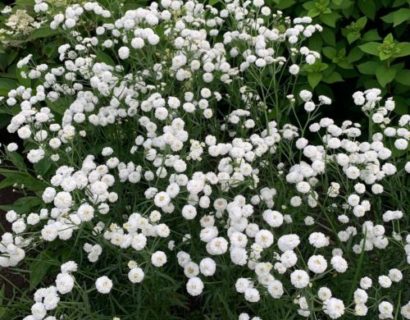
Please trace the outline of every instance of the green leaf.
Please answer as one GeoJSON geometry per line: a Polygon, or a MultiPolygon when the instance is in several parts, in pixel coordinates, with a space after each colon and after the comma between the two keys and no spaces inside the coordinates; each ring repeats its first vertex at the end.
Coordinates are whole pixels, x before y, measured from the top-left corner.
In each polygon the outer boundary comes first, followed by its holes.
{"type": "Polygon", "coordinates": [[[336,45],[336,41],[335,34],[333,29],[326,28],[325,27],[321,33],[322,38],[326,44],[331,45],[329,46],[334,46],[336,45]]]}
{"type": "Polygon", "coordinates": [[[379,48],[381,44],[376,42],[369,42],[359,46],[359,48],[364,52],[373,55],[377,56],[379,53],[379,48]]]}
{"type": "Polygon", "coordinates": [[[14,210],[18,213],[22,214],[25,213],[29,213],[33,209],[38,207],[42,204],[42,200],[40,198],[32,196],[27,196],[29,197],[24,197],[20,198],[12,204],[4,205],[0,205],[0,209],[4,211],[13,210],[14,210]]]}
{"type": "Polygon", "coordinates": [[[381,86],[384,87],[394,79],[396,75],[397,70],[395,68],[389,67],[383,64],[381,64],[377,67],[376,72],[376,77],[381,86]]]}
{"type": "Polygon", "coordinates": [[[397,53],[396,51],[393,55],[395,58],[404,57],[410,55],[410,42],[401,42],[396,45],[397,49],[397,53]]]}
{"type": "Polygon", "coordinates": [[[0,168],[0,174],[4,176],[6,178],[8,178],[13,181],[13,185],[14,184],[20,185],[18,186],[24,185],[24,188],[32,191],[37,192],[44,190],[47,186],[46,183],[39,180],[30,175],[29,173],[6,169],[0,168]]]}
{"type": "Polygon", "coordinates": [[[376,5],[376,1],[372,0],[359,0],[358,3],[357,2],[359,8],[362,12],[364,14],[369,18],[373,20],[374,20],[376,13],[377,9],[376,5]]]}
{"type": "Polygon", "coordinates": [[[379,65],[379,63],[374,61],[369,61],[358,65],[357,67],[361,74],[370,75],[374,75],[376,72],[376,70],[379,65]]]}
{"type": "Polygon", "coordinates": [[[401,24],[406,21],[410,20],[410,8],[402,8],[398,10],[390,13],[386,15],[381,18],[382,20],[388,23],[392,23],[393,25],[393,27],[395,27],[401,24]]]}
{"type": "Polygon", "coordinates": [[[337,52],[335,48],[333,47],[325,47],[324,49],[323,47],[323,51],[322,49],[324,55],[330,59],[333,59],[336,55],[337,52]]]}
{"type": "Polygon", "coordinates": [[[30,263],[30,288],[31,290],[35,288],[44,279],[53,263],[49,262],[50,258],[45,250],[36,257],[34,261],[30,263]]]}
{"type": "Polygon", "coordinates": [[[334,12],[332,12],[328,14],[321,14],[320,16],[320,20],[325,24],[329,26],[334,28],[336,25],[337,20],[341,17],[338,13],[334,12]]]}
{"type": "Polygon", "coordinates": [[[350,32],[348,33],[347,33],[346,37],[349,43],[350,44],[359,39],[360,37],[360,33],[358,32],[350,32]]]}
{"type": "Polygon", "coordinates": [[[15,167],[21,171],[27,171],[27,168],[23,157],[17,152],[11,152],[7,151],[7,159],[8,159],[12,162],[15,167]]]}
{"type": "Polygon", "coordinates": [[[34,169],[38,175],[43,176],[48,172],[51,167],[52,163],[49,159],[42,159],[42,160],[37,163],[36,163],[33,165],[34,169]]]}
{"type": "Polygon", "coordinates": [[[7,96],[8,92],[18,86],[16,81],[12,79],[6,78],[0,78],[0,96],[7,96]]]}
{"type": "Polygon", "coordinates": [[[379,35],[377,29],[373,29],[363,34],[365,35],[362,36],[362,40],[366,42],[374,41],[378,41],[382,39],[379,35]]]}
{"type": "Polygon", "coordinates": [[[307,77],[309,85],[310,85],[313,90],[318,84],[321,81],[322,77],[322,73],[309,73],[307,77]]]}
{"type": "Polygon", "coordinates": [[[410,86],[410,70],[404,69],[402,70],[400,70],[397,74],[395,80],[399,83],[406,86],[410,86]]]}
{"type": "Polygon", "coordinates": [[[297,2],[294,0],[274,0],[275,4],[276,2],[276,7],[281,10],[286,9],[294,5],[297,2]]]}
{"type": "Polygon", "coordinates": [[[31,80],[27,75],[28,68],[26,67],[24,67],[20,69],[17,68],[16,71],[16,76],[18,80],[19,84],[20,84],[27,88],[31,87],[31,80]],[[26,73],[26,77],[25,78],[22,76],[22,72],[24,72],[26,73]]]}
{"type": "Polygon", "coordinates": [[[59,32],[56,30],[54,30],[49,27],[41,27],[41,28],[34,30],[30,35],[27,40],[30,41],[39,39],[44,38],[50,37],[58,34],[59,32]]]}
{"type": "Polygon", "coordinates": [[[362,17],[358,19],[355,24],[355,27],[359,29],[360,30],[362,30],[365,26],[367,22],[367,18],[366,17],[362,17]]]}
{"type": "Polygon", "coordinates": [[[342,82],[343,80],[342,76],[337,72],[332,72],[330,75],[325,77],[323,81],[329,84],[337,82],[342,82]]]}
{"type": "Polygon", "coordinates": [[[351,63],[355,62],[359,60],[363,57],[364,53],[357,47],[356,47],[352,49],[346,57],[348,62],[351,63]]]}
{"type": "Polygon", "coordinates": [[[111,56],[106,53],[102,51],[98,51],[96,55],[98,61],[106,63],[108,65],[115,66],[116,64],[112,58],[111,56]]]}

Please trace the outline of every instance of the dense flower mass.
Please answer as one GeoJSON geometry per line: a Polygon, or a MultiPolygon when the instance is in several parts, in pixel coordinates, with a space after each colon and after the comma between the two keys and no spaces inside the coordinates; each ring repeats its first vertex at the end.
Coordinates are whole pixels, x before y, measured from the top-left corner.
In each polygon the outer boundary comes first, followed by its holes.
{"type": "MultiPolygon", "coordinates": [[[[141,312],[148,298],[164,290],[160,300],[183,298],[186,304],[203,304],[204,312],[217,307],[218,319],[353,319],[367,316],[371,319],[410,319],[410,292],[408,288],[410,253],[409,219],[406,214],[409,194],[405,187],[410,169],[408,158],[410,115],[396,116],[394,98],[383,99],[379,89],[355,92],[352,99],[366,118],[366,126],[347,120],[338,122],[322,115],[322,110],[333,103],[329,97],[313,93],[298,82],[300,71],[307,65],[314,65],[320,58],[320,54],[304,45],[305,41],[322,28],[307,17],[291,19],[265,5],[263,0],[221,2],[213,6],[196,1],[163,0],[148,7],[116,12],[93,2],[71,4],[50,19],[50,28],[61,31],[67,41],[58,48],[59,65],[43,64],[31,55],[19,62],[21,76],[31,80],[33,88],[19,87],[10,91],[3,101],[15,113],[6,129],[24,141],[24,151],[14,142],[6,146],[6,156],[23,151],[41,187],[33,192],[40,200],[28,211],[11,210],[5,215],[13,230],[2,235],[0,246],[0,267],[10,268],[24,263],[25,258],[38,250],[53,248],[61,266],[46,287],[36,288],[31,309],[26,310],[25,320],[86,319],[80,312],[93,312],[94,319],[153,319],[141,312]],[[91,33],[83,29],[86,23],[94,25],[91,33]],[[229,308],[221,306],[225,300],[229,308]]],[[[46,1],[36,0],[35,10],[40,13],[50,13],[46,1]]]]}

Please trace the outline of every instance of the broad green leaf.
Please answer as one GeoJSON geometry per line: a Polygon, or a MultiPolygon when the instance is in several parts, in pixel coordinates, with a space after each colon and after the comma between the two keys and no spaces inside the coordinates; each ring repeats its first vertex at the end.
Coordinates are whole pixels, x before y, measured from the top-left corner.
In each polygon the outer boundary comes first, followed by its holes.
{"type": "Polygon", "coordinates": [[[297,2],[294,0],[274,0],[274,1],[276,4],[275,8],[276,7],[281,10],[286,9],[294,5],[297,2]]]}
{"type": "Polygon", "coordinates": [[[376,4],[377,2],[374,0],[358,0],[357,4],[361,11],[369,18],[373,20],[374,20],[376,13],[377,9],[376,4]]]}
{"type": "Polygon", "coordinates": [[[0,209],[4,211],[13,210],[17,211],[16,212],[21,214],[25,213],[29,213],[33,209],[38,207],[42,204],[42,200],[40,198],[32,196],[27,196],[29,197],[24,197],[20,198],[17,200],[12,204],[4,205],[0,205],[0,209]]]}
{"type": "Polygon", "coordinates": [[[377,29],[373,29],[363,34],[365,35],[362,36],[362,40],[366,42],[374,41],[378,41],[382,39],[379,35],[377,29]]]}
{"type": "Polygon", "coordinates": [[[410,55],[410,42],[401,42],[396,45],[397,49],[397,52],[392,55],[396,58],[403,57],[410,55]]]}
{"type": "Polygon", "coordinates": [[[359,46],[359,48],[364,52],[373,55],[377,56],[379,53],[379,48],[381,44],[376,42],[369,42],[359,46]]]}
{"type": "Polygon", "coordinates": [[[410,70],[406,69],[402,69],[404,70],[400,70],[397,74],[395,80],[399,83],[406,86],[410,86],[410,70]]]}
{"type": "Polygon", "coordinates": [[[342,76],[337,72],[333,72],[328,76],[327,76],[322,80],[326,83],[330,83],[329,84],[337,82],[342,82],[343,80],[342,76]]]}
{"type": "Polygon", "coordinates": [[[31,85],[31,79],[27,77],[28,68],[26,67],[24,67],[20,69],[17,68],[16,71],[16,76],[18,80],[19,84],[23,85],[24,87],[29,88],[31,85]],[[23,77],[22,72],[24,72],[26,73],[26,77],[23,77]]]}
{"type": "Polygon", "coordinates": [[[337,52],[335,48],[333,47],[325,47],[324,49],[323,47],[323,51],[322,49],[324,55],[330,59],[333,59],[336,55],[337,52]]]}
{"type": "Polygon", "coordinates": [[[389,67],[383,64],[381,64],[377,67],[376,72],[376,77],[381,86],[384,87],[394,79],[396,75],[397,70],[395,68],[389,67]]]}
{"type": "Polygon", "coordinates": [[[336,45],[336,41],[335,34],[333,29],[326,28],[325,27],[321,33],[322,38],[324,41],[326,43],[331,46],[335,46],[336,45]]]}
{"type": "Polygon", "coordinates": [[[363,57],[364,53],[357,47],[356,47],[352,49],[347,56],[347,60],[350,64],[351,63],[355,62],[359,60],[363,57]]]}
{"type": "Polygon", "coordinates": [[[50,37],[58,34],[59,32],[56,30],[52,30],[50,27],[46,26],[47,27],[42,27],[33,31],[30,35],[27,40],[31,41],[34,40],[50,37]]]}
{"type": "Polygon", "coordinates": [[[348,33],[347,33],[346,37],[349,43],[350,44],[359,39],[360,37],[360,33],[358,32],[350,32],[348,33]]]}
{"type": "Polygon", "coordinates": [[[309,39],[309,48],[313,49],[311,50],[319,51],[321,50],[323,43],[322,39],[319,34],[316,34],[310,38],[309,39]]]}
{"type": "Polygon", "coordinates": [[[361,73],[367,75],[374,75],[376,72],[376,70],[379,65],[379,63],[374,61],[369,61],[358,65],[357,67],[360,72],[361,73]]]}
{"type": "Polygon", "coordinates": [[[107,64],[108,65],[115,66],[116,64],[112,58],[111,56],[106,53],[102,51],[98,51],[96,54],[97,59],[99,62],[103,62],[107,64]]]}
{"type": "Polygon", "coordinates": [[[409,21],[410,19],[410,8],[402,8],[398,10],[390,13],[386,15],[381,18],[382,20],[388,23],[392,23],[394,27],[395,27],[401,24],[406,21],[409,21]]]}
{"type": "Polygon", "coordinates": [[[309,85],[310,85],[313,90],[318,84],[321,81],[322,77],[322,73],[309,73],[307,77],[309,85]]]}
{"type": "Polygon", "coordinates": [[[41,176],[44,176],[48,171],[51,167],[52,163],[49,159],[43,159],[37,163],[36,162],[33,166],[36,173],[41,176]]]}
{"type": "Polygon", "coordinates": [[[7,96],[8,92],[13,89],[17,87],[18,85],[16,81],[12,79],[6,78],[0,78],[0,96],[7,96]]]}
{"type": "Polygon", "coordinates": [[[341,17],[338,13],[334,12],[330,12],[332,13],[325,14],[321,14],[320,16],[320,20],[325,24],[329,26],[334,28],[336,25],[337,20],[341,17]]]}
{"type": "Polygon", "coordinates": [[[27,171],[27,168],[23,157],[17,152],[8,152],[7,150],[7,159],[9,159],[17,169],[24,172],[27,171]]]}
{"type": "Polygon", "coordinates": [[[35,288],[44,279],[53,263],[50,262],[50,257],[49,257],[47,252],[46,251],[42,251],[35,259],[35,261],[31,262],[30,265],[30,288],[31,290],[35,288]]]}
{"type": "Polygon", "coordinates": [[[30,190],[36,192],[44,190],[47,185],[43,182],[35,178],[28,173],[19,171],[0,168],[0,175],[1,175],[14,181],[14,183],[20,186],[20,185],[24,185],[24,189],[30,190]]]}

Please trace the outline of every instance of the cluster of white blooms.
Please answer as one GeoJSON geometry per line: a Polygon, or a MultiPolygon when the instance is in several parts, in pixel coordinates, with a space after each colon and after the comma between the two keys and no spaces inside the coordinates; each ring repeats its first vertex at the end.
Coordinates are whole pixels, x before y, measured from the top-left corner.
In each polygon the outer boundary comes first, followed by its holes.
{"type": "Polygon", "coordinates": [[[58,319],[54,316],[47,316],[47,313],[56,309],[60,301],[60,296],[70,293],[73,289],[75,284],[75,279],[73,275],[78,269],[78,265],[73,261],[69,261],[61,265],[60,270],[61,271],[56,277],[55,281],[55,285],[52,285],[46,288],[41,288],[37,290],[34,294],[34,299],[35,303],[31,306],[31,314],[24,318],[24,320],[36,320],[41,319],[50,320],[54,320],[58,319]]]}
{"type": "MultiPolygon", "coordinates": [[[[58,48],[60,66],[35,65],[33,57],[29,56],[18,63],[25,76],[39,83],[34,89],[19,87],[9,92],[5,104],[16,111],[7,128],[27,144],[27,160],[35,166],[50,163],[50,170],[37,178],[44,184],[40,205],[35,212],[8,212],[6,218],[12,225],[12,233],[4,233],[0,243],[0,267],[16,266],[25,257],[26,249],[40,245],[53,246],[58,241],[79,247],[79,272],[84,264],[96,271],[83,279],[100,294],[115,295],[117,285],[125,283],[137,286],[153,274],[179,270],[186,280],[184,287],[190,296],[210,293],[222,270],[236,270],[234,283],[224,284],[252,308],[263,299],[283,299],[295,313],[303,317],[330,318],[365,316],[371,311],[381,319],[391,319],[401,303],[401,316],[410,320],[410,302],[380,294],[380,290],[401,285],[408,274],[410,247],[404,203],[409,193],[392,194],[392,184],[403,183],[410,171],[410,164],[394,154],[408,150],[410,115],[393,118],[394,102],[390,97],[383,103],[380,90],[375,89],[354,93],[353,100],[369,117],[370,133],[349,119],[340,124],[327,117],[319,118],[320,106],[331,105],[331,99],[304,89],[293,96],[295,78],[305,64],[314,64],[321,56],[303,45],[303,41],[322,29],[308,17],[291,19],[271,10],[263,1],[225,1],[217,8],[197,1],[163,0],[148,7],[125,11],[119,17],[93,1],[67,6],[64,13],[56,14],[50,24],[52,29],[63,28],[73,39],[58,48]],[[344,293],[333,280],[350,272],[358,279],[361,259],[382,259],[388,247],[404,260],[380,273],[377,269],[352,285],[352,294],[344,293]],[[307,123],[295,125],[279,114],[292,111],[300,101],[308,115],[307,123]],[[95,32],[84,34],[76,30],[89,12],[98,16],[95,32]],[[117,273],[101,265],[101,259],[117,265],[117,273]],[[286,86],[291,91],[279,94],[286,86]]],[[[55,309],[61,295],[75,290],[73,273],[77,268],[72,261],[69,268],[64,264],[54,286],[36,291],[32,313],[24,320],[55,319],[46,313],[55,309]]],[[[36,0],[36,12],[48,12],[46,1],[36,0]]],[[[237,315],[241,320],[252,319],[241,308],[237,315]]],[[[18,151],[17,144],[6,146],[9,153],[18,151]]]]}

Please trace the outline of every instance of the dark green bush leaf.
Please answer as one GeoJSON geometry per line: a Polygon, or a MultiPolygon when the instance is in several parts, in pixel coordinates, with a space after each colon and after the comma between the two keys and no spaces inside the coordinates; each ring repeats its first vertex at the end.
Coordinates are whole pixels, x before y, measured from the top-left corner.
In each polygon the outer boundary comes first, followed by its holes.
{"type": "Polygon", "coordinates": [[[394,68],[389,67],[383,64],[381,64],[377,67],[376,72],[376,77],[381,86],[384,87],[394,79],[396,75],[397,70],[394,68]]]}
{"type": "Polygon", "coordinates": [[[394,27],[395,27],[401,24],[406,21],[409,21],[410,19],[410,8],[402,8],[398,10],[390,13],[386,15],[381,18],[382,20],[388,23],[392,23],[394,27]]]}
{"type": "Polygon", "coordinates": [[[374,75],[376,72],[376,70],[379,65],[379,63],[374,61],[367,61],[369,62],[365,62],[357,66],[358,70],[360,71],[360,73],[367,75],[374,75]]]}
{"type": "Polygon", "coordinates": [[[381,44],[376,42],[369,42],[367,43],[359,46],[359,48],[364,52],[373,55],[377,56],[379,53],[379,48],[381,44]]]}

